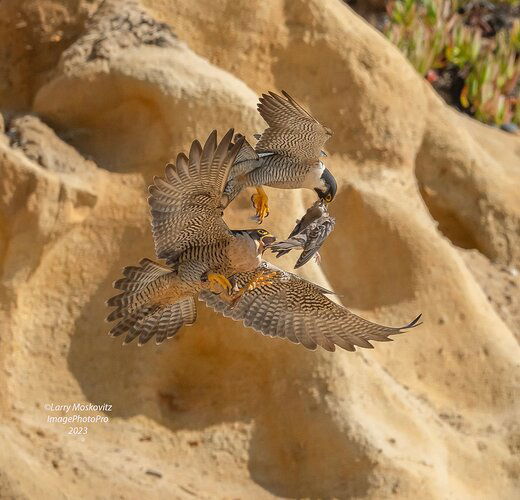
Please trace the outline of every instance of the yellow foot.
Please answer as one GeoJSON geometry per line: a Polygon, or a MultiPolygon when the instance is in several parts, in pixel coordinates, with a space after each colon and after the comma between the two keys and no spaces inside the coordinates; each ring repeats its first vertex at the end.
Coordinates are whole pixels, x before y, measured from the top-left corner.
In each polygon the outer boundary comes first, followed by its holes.
{"type": "Polygon", "coordinates": [[[208,281],[210,282],[210,286],[215,284],[227,291],[228,295],[232,295],[231,294],[233,288],[231,284],[227,278],[224,275],[215,273],[209,273],[207,276],[208,281]]]}
{"type": "Polygon", "coordinates": [[[256,273],[249,281],[230,297],[230,303],[234,306],[241,297],[247,292],[259,287],[269,285],[274,282],[270,279],[275,277],[278,274],[275,272],[269,272],[264,270],[256,273]]]}
{"type": "Polygon", "coordinates": [[[264,190],[261,186],[256,186],[257,193],[251,196],[251,200],[256,211],[256,218],[259,224],[263,223],[263,219],[267,217],[269,214],[268,199],[267,195],[264,190]]]}

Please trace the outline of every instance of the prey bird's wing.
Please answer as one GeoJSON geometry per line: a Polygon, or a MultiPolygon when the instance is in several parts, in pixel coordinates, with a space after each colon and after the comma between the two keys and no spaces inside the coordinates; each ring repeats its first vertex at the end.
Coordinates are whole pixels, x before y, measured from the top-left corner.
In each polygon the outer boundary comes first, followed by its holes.
{"type": "Polygon", "coordinates": [[[261,95],[257,109],[269,126],[262,134],[255,147],[256,153],[265,153],[272,152],[288,156],[292,156],[308,162],[317,162],[325,143],[333,133],[322,125],[288,94],[282,90],[283,97],[271,92],[261,95]]]}
{"type": "Polygon", "coordinates": [[[319,219],[309,226],[307,231],[303,234],[305,238],[302,246],[303,250],[295,265],[295,270],[305,264],[319,251],[325,240],[333,230],[335,225],[335,218],[327,216],[319,219]]]}
{"type": "Polygon", "coordinates": [[[289,239],[298,234],[302,232],[312,223],[321,217],[325,212],[318,202],[309,208],[302,218],[296,222],[297,223],[288,237],[289,239]]]}
{"type": "MultiPolygon", "coordinates": [[[[270,337],[283,337],[295,343],[300,343],[310,350],[320,346],[329,351],[334,351],[336,346],[353,352],[356,346],[367,348],[373,347],[370,341],[390,341],[389,336],[401,333],[407,328],[411,328],[419,324],[420,315],[411,322],[401,327],[388,327],[361,318],[344,307],[333,302],[324,295],[322,288],[293,274],[281,270],[264,262],[259,269],[273,273],[269,278],[270,284],[264,284],[244,293],[235,304],[231,304],[220,296],[209,291],[204,291],[199,294],[199,299],[205,302],[207,306],[224,315],[238,321],[243,321],[244,325],[270,337]]],[[[235,274],[232,278],[238,287],[246,285],[255,275],[255,271],[235,274]]]]}
{"type": "Polygon", "coordinates": [[[295,265],[295,269],[300,267],[307,263],[319,250],[334,228],[335,224],[335,219],[329,215],[327,208],[319,199],[306,212],[303,217],[299,220],[291,233],[287,239],[283,241],[277,241],[268,248],[279,257],[283,256],[293,250],[301,249],[303,250],[295,265]]]}
{"type": "Polygon", "coordinates": [[[150,196],[148,200],[152,217],[152,230],[157,256],[171,264],[181,252],[190,247],[207,245],[231,236],[229,230],[222,218],[221,196],[236,156],[242,145],[242,139],[230,147],[234,132],[231,128],[217,145],[216,130],[211,133],[203,147],[197,140],[192,143],[188,157],[182,153],[178,155],[175,164],[167,164],[164,177],[154,177],[154,184],[149,187],[150,196]]]}
{"type": "Polygon", "coordinates": [[[276,254],[277,259],[293,250],[303,249],[303,250],[294,267],[296,269],[304,265],[319,251],[325,240],[333,230],[335,223],[335,219],[328,216],[324,216],[319,219],[306,226],[303,231],[296,234],[283,241],[278,241],[269,246],[269,250],[276,254]]]}

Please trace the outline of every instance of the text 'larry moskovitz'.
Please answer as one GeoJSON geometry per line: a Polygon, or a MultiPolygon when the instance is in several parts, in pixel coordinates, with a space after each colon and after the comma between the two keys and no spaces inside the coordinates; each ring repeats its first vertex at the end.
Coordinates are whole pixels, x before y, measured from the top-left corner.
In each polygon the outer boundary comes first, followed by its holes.
{"type": "Polygon", "coordinates": [[[110,412],[112,409],[112,405],[107,403],[104,403],[100,405],[98,405],[90,403],[85,404],[79,403],[74,403],[71,410],[76,411],[86,412],[91,411],[99,411],[110,412]]]}

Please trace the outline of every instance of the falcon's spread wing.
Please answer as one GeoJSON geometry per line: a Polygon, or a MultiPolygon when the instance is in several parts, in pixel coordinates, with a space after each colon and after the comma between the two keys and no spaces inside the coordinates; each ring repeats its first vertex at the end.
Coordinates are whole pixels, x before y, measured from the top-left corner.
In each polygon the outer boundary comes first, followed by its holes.
{"type": "MultiPolygon", "coordinates": [[[[315,349],[318,345],[329,351],[334,351],[336,345],[350,351],[355,351],[355,346],[373,348],[369,341],[390,341],[389,336],[402,333],[404,329],[411,328],[419,324],[420,315],[407,325],[397,328],[380,325],[364,319],[354,314],[344,307],[333,302],[324,295],[322,288],[295,275],[281,270],[265,262],[258,268],[274,272],[274,276],[268,279],[273,283],[260,286],[244,293],[234,306],[218,295],[208,291],[202,291],[198,298],[216,311],[237,321],[243,321],[244,325],[271,337],[284,337],[295,343],[300,343],[309,349],[315,349]]],[[[238,287],[244,286],[255,275],[255,271],[246,273],[239,273],[232,277],[238,287]]]]}
{"type": "Polygon", "coordinates": [[[156,252],[159,258],[166,259],[168,263],[173,263],[179,253],[192,246],[201,246],[210,244],[230,236],[229,230],[222,217],[221,197],[231,168],[238,152],[242,146],[243,138],[230,147],[234,131],[230,129],[217,146],[216,130],[212,132],[202,148],[197,139],[192,143],[188,157],[182,153],[177,156],[175,165],[170,164],[166,166],[164,178],[154,177],[154,183],[149,189],[150,194],[149,201],[152,218],[152,229],[156,252]]]}
{"type": "Polygon", "coordinates": [[[283,97],[271,92],[261,95],[257,109],[269,126],[262,134],[255,148],[257,153],[273,152],[287,156],[293,156],[306,161],[317,161],[325,143],[333,133],[329,129],[323,126],[292,98],[286,92],[282,90],[283,97]]]}

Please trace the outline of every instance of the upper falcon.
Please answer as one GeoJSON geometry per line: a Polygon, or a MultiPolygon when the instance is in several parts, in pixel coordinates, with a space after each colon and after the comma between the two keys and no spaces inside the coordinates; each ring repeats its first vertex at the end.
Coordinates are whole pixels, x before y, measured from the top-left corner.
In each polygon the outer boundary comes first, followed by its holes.
{"type": "MultiPolygon", "coordinates": [[[[258,192],[251,198],[257,212],[258,221],[262,222],[269,212],[266,193],[261,186],[267,186],[284,189],[307,188],[315,191],[320,199],[328,203],[333,200],[337,189],[336,181],[330,172],[324,165],[320,158],[326,156],[323,150],[325,143],[332,135],[332,131],[321,124],[301,106],[286,92],[282,91],[283,97],[271,92],[261,95],[257,109],[269,126],[259,137],[255,149],[245,140],[230,172],[229,179],[224,191],[223,206],[227,206],[245,186],[255,186],[258,192]]],[[[241,135],[236,138],[243,140],[241,135]]]]}

